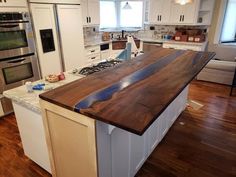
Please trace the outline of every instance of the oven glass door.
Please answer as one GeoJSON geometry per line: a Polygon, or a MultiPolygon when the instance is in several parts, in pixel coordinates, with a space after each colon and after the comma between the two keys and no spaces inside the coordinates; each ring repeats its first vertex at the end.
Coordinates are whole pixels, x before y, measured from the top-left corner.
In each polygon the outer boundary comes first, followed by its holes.
{"type": "Polygon", "coordinates": [[[14,49],[26,47],[28,47],[28,43],[26,34],[25,30],[16,30],[14,31],[1,31],[0,34],[0,41],[1,39],[0,46],[0,51],[14,49]]]}
{"type": "Polygon", "coordinates": [[[30,63],[26,63],[22,64],[5,68],[2,69],[3,74],[6,86],[8,84],[17,83],[17,82],[31,78],[35,75],[33,73],[32,64],[30,63]]]}

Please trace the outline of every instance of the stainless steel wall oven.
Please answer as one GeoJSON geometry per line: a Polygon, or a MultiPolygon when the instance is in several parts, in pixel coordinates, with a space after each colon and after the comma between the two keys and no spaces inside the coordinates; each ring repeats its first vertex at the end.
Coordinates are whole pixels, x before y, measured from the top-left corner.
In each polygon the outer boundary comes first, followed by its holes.
{"type": "MultiPolygon", "coordinates": [[[[34,81],[40,79],[39,69],[38,64],[37,58],[35,54],[35,48],[34,37],[30,17],[28,12],[1,12],[0,15],[0,94],[4,91],[10,89],[23,85],[27,81],[34,81]]],[[[6,113],[11,112],[12,108],[8,107],[9,106],[4,105],[6,101],[5,98],[0,96],[2,105],[5,114],[6,113]]]]}

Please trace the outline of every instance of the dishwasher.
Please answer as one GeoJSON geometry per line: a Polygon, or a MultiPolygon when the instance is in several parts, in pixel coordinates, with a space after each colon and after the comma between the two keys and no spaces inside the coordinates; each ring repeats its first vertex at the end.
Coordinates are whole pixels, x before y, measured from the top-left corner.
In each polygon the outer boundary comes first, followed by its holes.
{"type": "Polygon", "coordinates": [[[143,44],[143,51],[144,53],[155,49],[156,48],[162,47],[163,43],[161,42],[150,42],[144,41],[143,44]]]}

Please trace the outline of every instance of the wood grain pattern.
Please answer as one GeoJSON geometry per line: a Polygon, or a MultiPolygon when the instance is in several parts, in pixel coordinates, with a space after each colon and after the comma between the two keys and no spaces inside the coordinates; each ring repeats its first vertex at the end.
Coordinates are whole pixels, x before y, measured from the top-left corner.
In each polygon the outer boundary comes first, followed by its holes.
{"type": "MultiPolygon", "coordinates": [[[[230,86],[221,85],[212,83],[193,81],[190,86],[189,98],[198,101],[204,105],[200,110],[195,110],[191,108],[186,109],[176,122],[139,171],[135,177],[223,177],[235,177],[236,175],[236,115],[236,96],[229,96],[230,86]],[[185,125],[180,125],[181,121],[185,125]]],[[[36,164],[24,156],[16,121],[13,115],[0,119],[0,177],[51,177],[51,175],[45,171],[36,164]]]]}
{"type": "MultiPolygon", "coordinates": [[[[157,71],[147,78],[140,81],[112,95],[111,99],[104,101],[96,102],[89,108],[80,110],[80,113],[95,119],[100,120],[139,135],[142,135],[145,131],[175,98],[192,80],[210,60],[214,55],[214,53],[186,51],[169,64],[167,66],[163,65],[161,69],[157,71]]],[[[138,57],[134,60],[127,61],[113,68],[110,68],[99,73],[96,73],[87,77],[56,89],[40,95],[40,98],[71,110],[75,110],[75,105],[85,98],[89,95],[99,90],[102,90],[118,82],[123,78],[145,67],[154,63],[159,60],[164,56],[171,55],[177,52],[178,50],[158,48],[158,49],[150,52],[138,57]]]]}

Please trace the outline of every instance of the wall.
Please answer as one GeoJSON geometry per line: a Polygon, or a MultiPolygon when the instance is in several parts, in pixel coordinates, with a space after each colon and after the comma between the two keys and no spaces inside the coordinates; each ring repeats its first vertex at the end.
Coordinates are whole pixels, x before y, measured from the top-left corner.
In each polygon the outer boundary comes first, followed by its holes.
{"type": "Polygon", "coordinates": [[[216,52],[216,58],[228,60],[235,60],[236,54],[236,45],[234,46],[226,45],[214,44],[214,41],[215,35],[217,31],[217,27],[218,19],[222,17],[223,14],[220,14],[220,9],[222,1],[226,1],[224,0],[215,0],[215,2],[216,2],[214,11],[213,16],[212,23],[209,32],[208,36],[209,40],[209,44],[208,49],[210,51],[216,52]]]}

